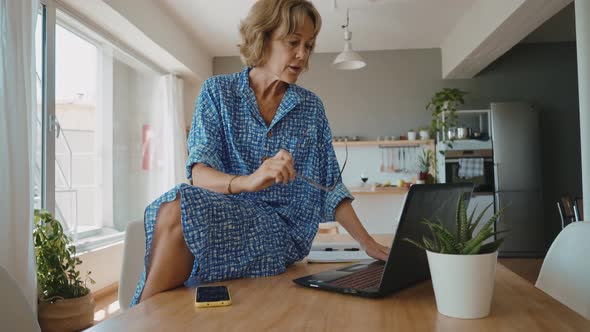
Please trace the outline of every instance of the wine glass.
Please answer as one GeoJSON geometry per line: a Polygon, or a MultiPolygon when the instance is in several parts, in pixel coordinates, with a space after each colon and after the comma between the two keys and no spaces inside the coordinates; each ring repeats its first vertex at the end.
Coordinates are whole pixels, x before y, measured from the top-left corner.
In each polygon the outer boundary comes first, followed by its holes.
{"type": "Polygon", "coordinates": [[[361,172],[360,176],[363,183],[364,185],[368,180],[368,173],[367,171],[363,169],[361,172]]]}

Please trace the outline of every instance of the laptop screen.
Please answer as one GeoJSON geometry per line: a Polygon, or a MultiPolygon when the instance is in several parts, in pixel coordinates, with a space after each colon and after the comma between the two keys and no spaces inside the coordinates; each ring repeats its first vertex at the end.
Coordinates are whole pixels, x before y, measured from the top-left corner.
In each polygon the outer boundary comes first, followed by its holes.
{"type": "Polygon", "coordinates": [[[473,184],[437,184],[433,185],[415,185],[410,188],[403,207],[399,223],[384,272],[380,290],[382,292],[394,291],[430,278],[429,270],[425,251],[402,239],[409,238],[420,243],[424,235],[431,237],[427,226],[421,222],[425,219],[433,221],[440,220],[444,225],[453,229],[458,199],[460,195],[470,194],[473,189],[473,184]]]}

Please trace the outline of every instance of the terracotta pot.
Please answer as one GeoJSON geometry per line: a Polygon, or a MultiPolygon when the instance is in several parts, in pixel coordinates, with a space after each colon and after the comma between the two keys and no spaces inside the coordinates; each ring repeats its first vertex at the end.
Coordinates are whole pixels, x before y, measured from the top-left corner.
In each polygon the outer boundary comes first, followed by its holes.
{"type": "Polygon", "coordinates": [[[45,301],[39,301],[38,314],[39,323],[43,332],[49,332],[58,331],[62,332],[79,331],[93,325],[95,303],[90,292],[83,297],[68,299],[60,299],[52,303],[45,301]]]}

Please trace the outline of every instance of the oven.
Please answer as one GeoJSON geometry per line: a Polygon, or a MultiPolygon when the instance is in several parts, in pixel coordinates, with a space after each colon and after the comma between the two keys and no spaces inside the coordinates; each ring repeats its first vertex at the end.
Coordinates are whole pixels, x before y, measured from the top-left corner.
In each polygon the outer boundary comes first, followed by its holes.
{"type": "Polygon", "coordinates": [[[494,190],[494,174],[493,151],[492,149],[483,149],[481,150],[447,150],[444,158],[444,162],[445,172],[444,170],[445,183],[472,183],[475,185],[474,192],[479,193],[488,193],[493,194],[494,190]],[[483,175],[466,179],[458,177],[459,165],[459,159],[463,159],[466,158],[483,158],[483,175]]]}

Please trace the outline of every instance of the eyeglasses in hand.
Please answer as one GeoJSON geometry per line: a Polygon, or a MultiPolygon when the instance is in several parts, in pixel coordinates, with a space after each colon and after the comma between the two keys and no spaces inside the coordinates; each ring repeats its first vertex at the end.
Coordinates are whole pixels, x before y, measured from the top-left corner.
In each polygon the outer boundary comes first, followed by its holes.
{"type": "Polygon", "coordinates": [[[302,175],[298,172],[297,171],[296,176],[305,181],[311,185],[324,191],[329,192],[333,191],[341,180],[342,178],[342,174],[347,162],[348,156],[348,148],[346,142],[345,144],[345,160],[339,174],[338,178],[334,183],[332,186],[328,187],[318,183],[313,180],[306,177],[302,175]]]}

